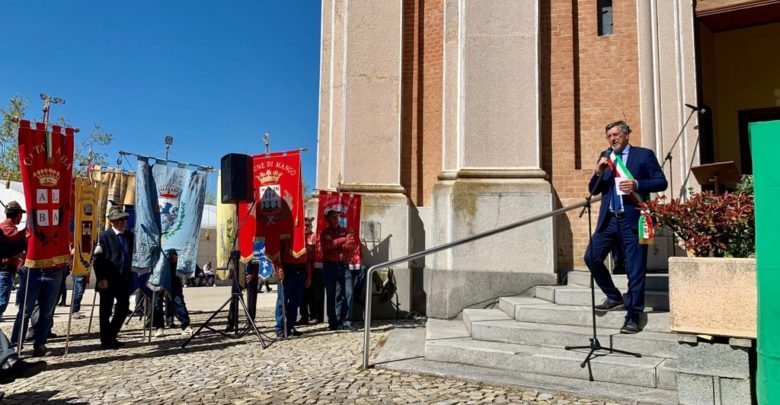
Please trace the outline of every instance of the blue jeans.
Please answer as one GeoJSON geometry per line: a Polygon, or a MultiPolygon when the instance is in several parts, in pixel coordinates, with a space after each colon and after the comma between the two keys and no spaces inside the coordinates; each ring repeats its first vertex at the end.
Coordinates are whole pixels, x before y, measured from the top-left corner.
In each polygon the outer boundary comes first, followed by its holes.
{"type": "Polygon", "coordinates": [[[39,320],[35,328],[34,342],[36,347],[45,344],[52,325],[52,317],[64,271],[59,270],[53,271],[34,268],[29,269],[22,267],[19,272],[21,282],[17,295],[17,303],[19,309],[14,326],[11,342],[14,346],[19,340],[19,327],[24,323],[23,337],[27,334],[28,321],[33,311],[36,301],[39,303],[39,320]],[[25,306],[25,312],[24,321],[22,317],[22,310],[25,306]],[[29,272],[29,287],[27,287],[27,272],[29,272]],[[26,306],[21,303],[26,301],[26,306]],[[28,291],[25,297],[25,290],[28,291]]]}
{"type": "Polygon", "coordinates": [[[326,304],[329,328],[333,329],[342,326],[346,327],[351,324],[350,317],[351,303],[353,291],[352,273],[346,264],[342,263],[325,261],[323,265],[323,278],[325,283],[326,293],[326,304]]]}
{"type": "Polygon", "coordinates": [[[13,285],[15,273],[14,271],[0,271],[0,319],[1,319],[8,305],[13,285]]]}
{"type": "Polygon", "coordinates": [[[282,311],[283,311],[283,305],[282,296],[284,294],[287,320],[287,329],[288,335],[293,330],[296,323],[296,317],[303,295],[305,284],[305,271],[292,271],[290,267],[285,270],[284,279],[281,284],[283,289],[283,294],[281,292],[277,294],[277,299],[275,315],[276,323],[276,328],[277,333],[283,333],[284,327],[282,311]]]}
{"type": "Polygon", "coordinates": [[[85,276],[76,275],[78,276],[73,276],[73,286],[74,290],[73,294],[72,313],[80,312],[80,307],[85,288],[85,276]]]}

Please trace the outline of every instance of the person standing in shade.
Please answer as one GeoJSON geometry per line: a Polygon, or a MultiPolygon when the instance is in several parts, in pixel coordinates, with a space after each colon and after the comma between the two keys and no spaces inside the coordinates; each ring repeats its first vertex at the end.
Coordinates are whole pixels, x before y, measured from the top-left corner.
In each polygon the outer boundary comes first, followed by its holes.
{"type": "Polygon", "coordinates": [[[354,250],[356,241],[354,236],[346,228],[339,226],[339,211],[335,209],[328,209],[324,214],[328,224],[327,228],[321,232],[320,242],[323,256],[323,275],[326,291],[326,302],[329,330],[347,329],[353,331],[355,330],[349,318],[349,306],[347,302],[348,297],[352,297],[352,290],[353,284],[348,264],[350,256],[354,250]]]}
{"type": "Polygon", "coordinates": [[[123,345],[117,338],[119,332],[129,311],[129,297],[132,287],[132,277],[131,266],[134,247],[134,233],[126,229],[128,214],[117,207],[112,207],[107,216],[111,227],[100,233],[93,264],[97,281],[96,289],[100,295],[99,321],[101,346],[105,349],[116,349],[123,345]]]}
{"type": "MultiPolygon", "coordinates": [[[[167,253],[171,283],[171,290],[169,291],[170,299],[166,301],[166,305],[172,305],[171,308],[175,310],[175,315],[181,324],[182,335],[192,335],[192,330],[190,327],[190,318],[183,295],[183,282],[182,277],[177,274],[178,254],[175,249],[169,249],[167,253]]],[[[163,336],[163,296],[165,293],[161,291],[155,294],[154,315],[153,323],[156,328],[155,337],[159,337],[163,336]]]]}
{"type": "Polygon", "coordinates": [[[285,337],[283,311],[285,311],[287,325],[287,331],[286,336],[298,336],[303,333],[295,329],[296,321],[296,316],[303,294],[304,289],[309,287],[311,283],[311,268],[309,264],[306,251],[304,250],[299,257],[295,257],[291,250],[289,240],[282,240],[280,256],[281,258],[281,266],[276,269],[279,282],[275,315],[276,321],[276,331],[277,337],[285,337]]]}
{"type": "Polygon", "coordinates": [[[12,201],[7,204],[5,209],[6,219],[0,223],[0,231],[2,231],[4,250],[3,259],[0,260],[0,319],[8,305],[13,287],[14,279],[19,268],[23,264],[24,251],[26,251],[27,243],[26,232],[18,230],[17,225],[22,221],[22,215],[27,212],[22,209],[19,203],[15,201],[12,201]]]}
{"type": "Polygon", "coordinates": [[[315,246],[315,235],[312,228],[314,218],[310,217],[305,219],[305,230],[308,265],[311,270],[311,283],[304,291],[300,312],[301,317],[297,323],[298,325],[309,324],[317,324],[324,320],[324,286],[322,274],[322,268],[317,268],[314,266],[315,246]]]}
{"type": "Polygon", "coordinates": [[[640,205],[649,198],[649,192],[661,192],[667,188],[667,181],[655,155],[652,150],[629,145],[630,127],[623,121],[615,121],[605,126],[606,138],[610,149],[600,157],[589,184],[589,190],[593,194],[601,193],[602,201],[595,231],[584,255],[584,259],[597,284],[607,297],[602,304],[595,306],[597,310],[606,311],[625,307],[626,314],[621,333],[632,334],[641,331],[640,316],[644,310],[647,245],[639,245],[638,228],[640,216],[640,205]],[[621,245],[627,267],[628,289],[625,301],[604,264],[605,257],[616,247],[621,245]]]}

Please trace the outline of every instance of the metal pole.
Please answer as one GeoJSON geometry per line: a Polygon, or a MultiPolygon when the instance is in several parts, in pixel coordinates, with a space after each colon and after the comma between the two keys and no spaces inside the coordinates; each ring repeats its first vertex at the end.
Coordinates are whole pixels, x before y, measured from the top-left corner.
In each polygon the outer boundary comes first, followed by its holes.
{"type": "Polygon", "coordinates": [[[66,334],[66,343],[63,357],[67,357],[69,346],[69,340],[71,329],[72,316],[74,300],[75,298],[76,276],[72,274],[72,284],[71,301],[70,306],[68,310],[68,324],[66,334]]]}
{"type": "Polygon", "coordinates": [[[26,276],[24,296],[22,307],[22,321],[19,327],[17,346],[17,356],[20,356],[24,341],[26,337],[24,331],[27,321],[28,321],[26,311],[28,296],[29,285],[31,268],[26,268],[26,276]]]}
{"type": "MultiPolygon", "coordinates": [[[[96,288],[93,288],[93,299],[90,313],[90,317],[87,334],[88,332],[88,335],[91,331],[91,327],[94,314],[96,299],[98,292],[96,288]]],[[[86,285],[85,287],[85,292],[86,290],[86,285]]]]}

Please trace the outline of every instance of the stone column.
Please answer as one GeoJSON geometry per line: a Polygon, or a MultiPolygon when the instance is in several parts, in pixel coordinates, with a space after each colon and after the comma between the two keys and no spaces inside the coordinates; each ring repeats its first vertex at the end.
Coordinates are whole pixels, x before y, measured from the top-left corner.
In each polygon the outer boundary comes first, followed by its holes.
{"type": "MultiPolygon", "coordinates": [[[[409,254],[408,239],[409,205],[400,182],[401,120],[402,16],[402,0],[325,0],[323,4],[322,80],[331,82],[321,92],[321,107],[318,168],[330,170],[331,175],[319,175],[317,188],[359,193],[363,196],[361,237],[365,243],[364,264],[370,265],[409,254]],[[325,28],[326,24],[333,28],[327,32],[331,37],[330,45],[326,42],[325,28]],[[325,117],[322,105],[328,103],[331,112],[325,117]],[[322,135],[326,127],[328,132],[328,140],[322,135]],[[329,4],[332,11],[326,13],[325,9],[329,4]],[[326,54],[330,61],[326,69],[326,54]]],[[[411,310],[410,279],[406,264],[397,266],[396,273],[401,310],[411,310]]]]}
{"type": "MultiPolygon", "coordinates": [[[[541,166],[539,56],[539,12],[537,3],[512,0],[449,0],[445,2],[444,87],[444,150],[440,180],[434,191],[434,245],[445,243],[527,218],[553,209],[552,189],[541,166]]],[[[452,317],[466,307],[503,295],[519,294],[533,284],[555,283],[553,221],[549,219],[528,226],[444,252],[436,256],[426,278],[427,314],[433,317],[452,317]]]]}

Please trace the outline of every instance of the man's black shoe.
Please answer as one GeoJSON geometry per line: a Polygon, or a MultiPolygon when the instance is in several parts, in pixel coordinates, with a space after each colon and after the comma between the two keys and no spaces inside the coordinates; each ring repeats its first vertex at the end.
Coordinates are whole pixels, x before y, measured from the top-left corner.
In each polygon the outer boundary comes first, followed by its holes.
{"type": "Polygon", "coordinates": [[[626,320],[623,326],[620,331],[621,334],[634,334],[639,333],[640,329],[637,322],[632,320],[626,320]]]}
{"type": "Polygon", "coordinates": [[[107,343],[101,343],[101,348],[108,350],[115,350],[119,348],[119,344],[118,346],[115,342],[109,342],[107,343]]]}
{"type": "Polygon", "coordinates": [[[49,332],[47,338],[49,338],[50,339],[59,337],[60,336],[52,332],[49,332]]]}
{"type": "Polygon", "coordinates": [[[7,384],[12,382],[19,378],[26,378],[31,377],[39,373],[45,369],[47,365],[45,361],[27,362],[17,358],[15,354],[8,357],[0,368],[0,384],[7,384]]]}
{"type": "Polygon", "coordinates": [[[113,342],[114,345],[118,347],[122,347],[126,345],[126,343],[124,342],[119,341],[115,339],[113,342]]]}
{"type": "Polygon", "coordinates": [[[48,348],[44,345],[36,345],[34,347],[32,356],[35,357],[41,357],[46,356],[49,352],[48,348]]]}
{"type": "Polygon", "coordinates": [[[595,310],[606,311],[617,309],[621,309],[625,303],[621,300],[611,300],[610,298],[606,298],[601,304],[595,306],[595,310]]]}
{"type": "Polygon", "coordinates": [[[334,331],[338,330],[338,327],[335,325],[329,325],[328,328],[328,330],[334,331]]]}
{"type": "Polygon", "coordinates": [[[358,330],[356,327],[351,324],[350,324],[342,326],[344,327],[342,328],[351,332],[354,332],[358,330]]]}
{"type": "Polygon", "coordinates": [[[294,336],[299,336],[303,335],[303,333],[297,330],[293,329],[289,334],[288,332],[288,337],[289,335],[294,336]]]}

